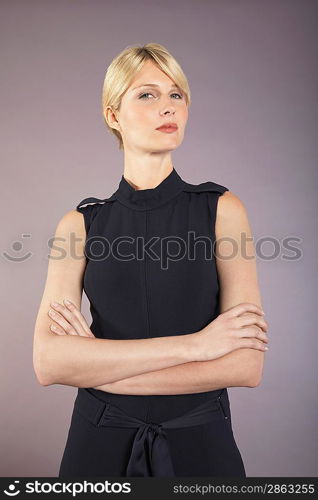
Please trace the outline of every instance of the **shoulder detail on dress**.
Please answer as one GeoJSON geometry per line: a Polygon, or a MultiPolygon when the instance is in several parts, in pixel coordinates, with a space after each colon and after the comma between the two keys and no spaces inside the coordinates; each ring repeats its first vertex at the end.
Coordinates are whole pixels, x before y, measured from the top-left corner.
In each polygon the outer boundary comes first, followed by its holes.
{"type": "Polygon", "coordinates": [[[90,229],[91,225],[96,218],[98,214],[102,213],[102,208],[105,204],[107,202],[115,200],[117,198],[113,195],[108,198],[104,199],[100,199],[95,197],[89,197],[84,199],[76,206],[76,210],[82,213],[84,217],[86,233],[88,236],[90,229]]]}
{"type": "Polygon", "coordinates": [[[185,184],[184,191],[193,192],[205,192],[212,191],[220,193],[224,193],[224,192],[229,190],[228,188],[220,184],[211,181],[207,181],[199,184],[192,184],[185,182],[185,184]]]}
{"type": "Polygon", "coordinates": [[[95,197],[89,197],[84,199],[78,204],[76,208],[85,208],[86,206],[99,205],[97,204],[101,205],[105,204],[107,202],[114,201],[116,198],[114,194],[108,198],[104,199],[100,199],[95,197]]]}

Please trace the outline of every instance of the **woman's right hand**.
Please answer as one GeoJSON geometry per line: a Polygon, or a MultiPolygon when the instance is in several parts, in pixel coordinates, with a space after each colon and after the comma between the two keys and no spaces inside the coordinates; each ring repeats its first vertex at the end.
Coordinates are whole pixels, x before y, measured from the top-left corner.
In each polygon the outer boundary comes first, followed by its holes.
{"type": "Polygon", "coordinates": [[[250,348],[265,351],[266,343],[268,343],[268,338],[266,334],[268,327],[267,323],[264,319],[262,309],[257,305],[250,303],[240,303],[219,315],[203,329],[195,333],[197,345],[197,361],[206,361],[216,359],[235,350],[242,348],[250,348]]]}

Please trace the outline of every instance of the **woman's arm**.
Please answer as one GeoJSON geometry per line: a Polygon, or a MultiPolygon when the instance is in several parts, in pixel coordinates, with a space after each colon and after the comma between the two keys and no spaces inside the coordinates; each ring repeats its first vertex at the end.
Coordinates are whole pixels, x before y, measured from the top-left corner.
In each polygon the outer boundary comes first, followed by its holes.
{"type": "Polygon", "coordinates": [[[47,350],[42,365],[42,385],[62,384],[77,387],[92,387],[106,381],[112,382],[146,372],[155,369],[159,369],[184,363],[195,358],[196,346],[193,333],[177,336],[129,340],[94,339],[77,336],[56,336],[46,343],[47,350]]]}
{"type": "Polygon", "coordinates": [[[246,349],[239,349],[217,359],[203,362],[190,362],[160,370],[147,373],[95,387],[95,389],[117,394],[140,395],[168,395],[197,393],[216,390],[226,387],[255,387],[257,385],[246,367],[250,365],[249,355],[246,349]]]}
{"type": "MultiPolygon", "coordinates": [[[[122,394],[149,395],[154,394],[181,394],[210,391],[226,387],[242,386],[255,387],[260,384],[265,352],[253,349],[244,348],[236,350],[218,359],[201,362],[191,362],[117,381],[112,384],[104,384],[95,388],[100,390],[122,394]]],[[[225,192],[219,199],[218,204],[215,230],[217,243],[216,248],[216,261],[220,286],[220,314],[241,302],[249,302],[261,305],[260,295],[257,277],[255,253],[250,226],[246,210],[243,204],[237,196],[230,192],[225,192]]]]}
{"type": "MultiPolygon", "coordinates": [[[[246,207],[239,197],[229,191],[219,197],[216,224],[216,261],[219,279],[220,293],[220,314],[240,302],[250,302],[259,305],[263,310],[257,272],[256,255],[252,232],[246,207]]],[[[237,363],[248,372],[253,388],[261,383],[265,353],[255,349],[248,348],[237,351],[237,363]]],[[[249,316],[249,312],[243,315],[249,316]]]]}
{"type": "Polygon", "coordinates": [[[154,370],[162,369],[197,359],[197,344],[195,340],[195,333],[169,337],[129,340],[98,339],[75,335],[67,335],[63,336],[55,335],[49,330],[53,319],[48,314],[51,302],[62,302],[65,297],[69,297],[80,310],[83,274],[86,263],[84,251],[85,231],[83,215],[75,210],[71,210],[61,219],[56,230],[54,244],[51,251],[46,284],[34,330],[33,358],[34,370],[41,385],[61,384],[79,387],[90,387],[104,383],[126,378],[154,370]]]}

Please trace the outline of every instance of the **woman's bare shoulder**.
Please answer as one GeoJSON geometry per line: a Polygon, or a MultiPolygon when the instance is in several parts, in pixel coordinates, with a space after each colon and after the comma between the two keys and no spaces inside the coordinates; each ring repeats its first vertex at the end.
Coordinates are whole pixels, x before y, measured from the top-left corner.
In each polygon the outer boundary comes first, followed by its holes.
{"type": "Polygon", "coordinates": [[[218,214],[221,218],[230,219],[233,221],[238,221],[247,216],[247,210],[245,205],[241,198],[234,193],[228,190],[226,191],[219,197],[217,210],[218,214]]]}
{"type": "Polygon", "coordinates": [[[76,209],[72,209],[68,211],[58,220],[57,227],[60,231],[67,231],[72,230],[78,232],[86,231],[85,230],[84,222],[82,213],[80,212],[76,209]]]}
{"type": "Polygon", "coordinates": [[[216,222],[216,238],[227,237],[239,238],[242,233],[250,234],[251,230],[250,224],[246,207],[241,198],[231,191],[225,191],[219,198],[217,207],[216,222]]]}
{"type": "Polygon", "coordinates": [[[55,230],[54,238],[57,244],[65,250],[68,254],[72,247],[74,247],[82,253],[85,242],[86,236],[85,222],[82,214],[75,209],[73,209],[68,211],[58,219],[55,230]]]}

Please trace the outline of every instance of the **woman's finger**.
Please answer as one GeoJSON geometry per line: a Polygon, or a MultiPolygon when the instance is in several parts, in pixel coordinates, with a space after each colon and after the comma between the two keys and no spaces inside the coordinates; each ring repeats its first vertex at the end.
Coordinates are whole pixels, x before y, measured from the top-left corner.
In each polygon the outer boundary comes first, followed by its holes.
{"type": "Polygon", "coordinates": [[[56,324],[52,323],[50,326],[52,333],[59,335],[67,335],[63,328],[62,328],[56,324]]]}
{"type": "Polygon", "coordinates": [[[85,318],[84,317],[81,312],[76,306],[73,302],[68,299],[64,299],[63,301],[65,305],[72,313],[78,320],[81,323],[82,327],[87,334],[89,336],[95,338],[88,325],[85,318]]]}
{"type": "MultiPolygon", "coordinates": [[[[76,314],[71,311],[65,306],[59,303],[53,302],[50,304],[57,314],[58,312],[62,317],[61,321],[64,319],[74,329],[70,331],[70,334],[76,334],[80,336],[86,336],[84,337],[92,336],[91,332],[84,329],[76,314]]],[[[66,324],[65,323],[61,325],[65,329],[66,324]]]]}
{"type": "Polygon", "coordinates": [[[51,303],[51,307],[53,307],[55,311],[62,315],[66,320],[74,329],[77,334],[81,336],[86,336],[85,330],[83,328],[81,324],[71,311],[70,311],[63,305],[59,303],[55,302],[51,303]]]}
{"type": "Polygon", "coordinates": [[[246,313],[236,318],[234,318],[234,320],[238,327],[242,327],[247,326],[254,324],[259,326],[263,331],[267,332],[268,330],[268,324],[265,319],[257,314],[246,313]]]}
{"type": "Polygon", "coordinates": [[[256,326],[252,326],[248,327],[237,329],[237,333],[238,337],[243,338],[247,337],[250,338],[254,338],[262,341],[263,342],[268,344],[269,341],[267,335],[261,329],[256,326]]]}
{"type": "Polygon", "coordinates": [[[51,319],[53,319],[58,325],[62,327],[67,334],[74,335],[78,335],[77,331],[76,330],[73,325],[66,320],[60,313],[53,309],[50,309],[48,313],[51,319]]]}
{"type": "Polygon", "coordinates": [[[264,312],[261,308],[261,307],[256,304],[251,303],[243,302],[223,312],[223,314],[229,317],[234,317],[239,316],[245,313],[250,312],[261,315],[265,314],[264,313],[264,312]]]}

